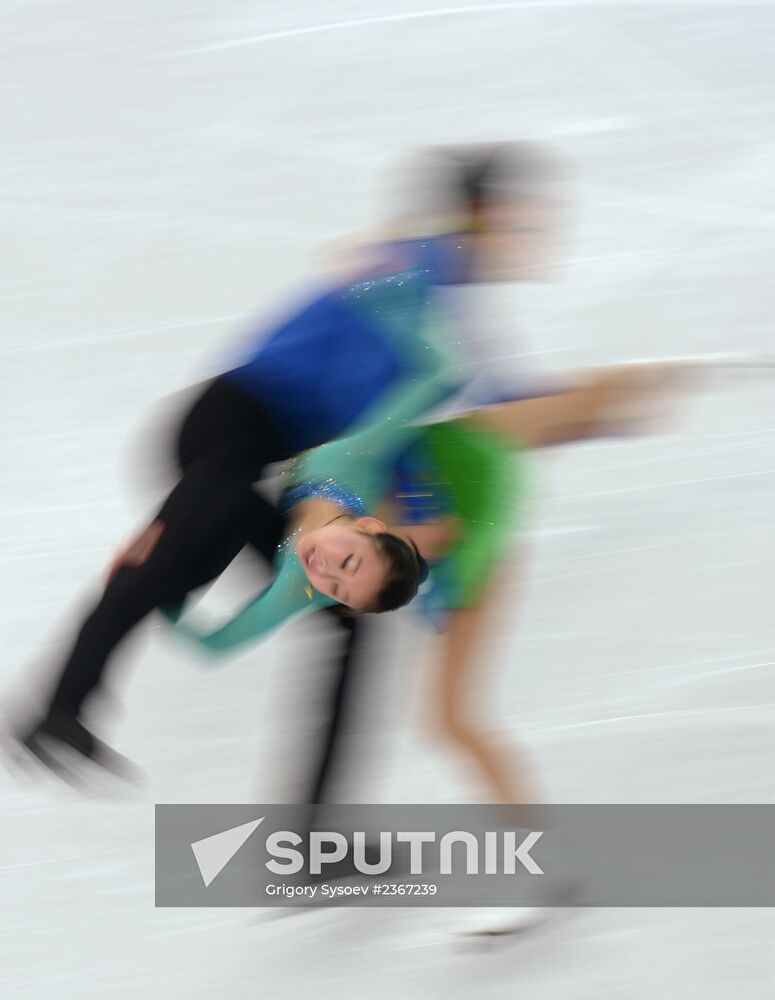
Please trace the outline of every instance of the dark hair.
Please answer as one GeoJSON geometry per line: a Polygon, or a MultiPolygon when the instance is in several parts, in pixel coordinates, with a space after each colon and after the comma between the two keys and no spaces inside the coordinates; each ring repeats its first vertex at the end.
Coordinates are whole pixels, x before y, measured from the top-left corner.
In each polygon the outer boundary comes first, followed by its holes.
{"type": "Polygon", "coordinates": [[[376,603],[369,611],[375,613],[393,611],[409,603],[415,596],[421,583],[426,578],[428,571],[427,564],[414,545],[388,532],[382,532],[372,535],[372,539],[388,565],[388,577],[387,581],[377,596],[376,603]]]}
{"type": "Polygon", "coordinates": [[[563,163],[552,149],[536,143],[523,141],[502,141],[498,142],[432,146],[406,160],[401,176],[398,193],[403,211],[419,212],[421,217],[428,215],[442,219],[468,217],[474,220],[484,209],[500,202],[513,202],[546,191],[548,186],[562,180],[566,171],[563,163]]]}
{"type": "Polygon", "coordinates": [[[453,195],[465,211],[474,214],[490,203],[499,186],[508,188],[514,197],[519,190],[516,181],[520,174],[519,165],[512,149],[504,144],[487,147],[469,148],[467,157],[464,152],[458,158],[454,158],[457,176],[453,181],[453,195]]]}

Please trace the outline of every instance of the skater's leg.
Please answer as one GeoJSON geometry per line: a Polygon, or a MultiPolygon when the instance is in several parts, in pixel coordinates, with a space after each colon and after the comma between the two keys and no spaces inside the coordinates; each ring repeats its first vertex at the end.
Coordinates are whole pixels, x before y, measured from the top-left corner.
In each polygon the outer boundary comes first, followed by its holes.
{"type": "MultiPolygon", "coordinates": [[[[259,480],[266,465],[285,458],[285,450],[279,434],[268,415],[255,402],[224,378],[217,378],[205,386],[188,410],[176,435],[173,449],[181,478],[154,518],[117,553],[109,570],[108,579],[121,565],[136,566],[145,562],[162,532],[173,524],[179,532],[189,523],[188,554],[194,560],[199,550],[210,547],[210,536],[213,526],[220,527],[228,537],[228,522],[239,512],[239,520],[245,524],[233,533],[248,533],[246,507],[255,504],[258,519],[269,519],[280,541],[281,521],[270,505],[257,499],[250,486],[259,480]],[[197,523],[197,532],[189,530],[194,519],[197,523]]],[[[235,553],[220,568],[225,568],[235,553]]]]}
{"type": "Polygon", "coordinates": [[[51,705],[76,716],[86,698],[99,683],[111,653],[128,632],[157,606],[182,602],[188,592],[214,579],[229,563],[249,538],[257,498],[249,486],[266,463],[276,460],[280,447],[276,432],[253,405],[217,381],[206,389],[183,422],[178,448],[184,472],[150,528],[145,530],[128,551],[128,563],[119,562],[95,609],[85,621],[60,676],[51,705]]]}
{"type": "Polygon", "coordinates": [[[274,529],[276,512],[242,481],[224,478],[218,466],[199,462],[189,468],[164,507],[165,521],[156,520],[127,551],[126,557],[109,581],[98,604],[81,629],[72,652],[65,665],[52,704],[76,716],[85,698],[99,683],[110,655],[128,632],[159,606],[179,604],[189,592],[210,582],[221,574],[251,538],[257,519],[264,518],[274,529]]]}
{"type": "Polygon", "coordinates": [[[120,566],[106,585],[98,602],[81,627],[71,651],[64,664],[49,704],[49,711],[57,709],[77,718],[86,699],[99,684],[110,657],[125,636],[159,605],[177,603],[185,598],[193,580],[185,574],[186,565],[175,545],[174,531],[163,531],[146,561],[137,566],[120,566]]]}
{"type": "Polygon", "coordinates": [[[308,803],[319,804],[330,800],[335,774],[341,758],[341,744],[347,729],[352,696],[352,689],[357,673],[363,669],[365,661],[362,655],[362,648],[367,624],[361,619],[339,615],[336,608],[327,611],[339,627],[340,635],[336,638],[342,643],[332,655],[332,662],[326,672],[330,673],[328,694],[323,709],[318,763],[312,767],[313,777],[304,801],[308,803]]]}
{"type": "Polygon", "coordinates": [[[482,693],[485,671],[480,645],[483,639],[492,636],[494,613],[494,588],[493,584],[476,606],[459,608],[452,612],[447,633],[443,636],[443,646],[433,710],[436,717],[436,731],[456,750],[469,758],[487,787],[493,800],[503,804],[534,803],[541,801],[526,755],[512,746],[502,748],[493,738],[492,732],[477,718],[473,709],[482,693]]]}

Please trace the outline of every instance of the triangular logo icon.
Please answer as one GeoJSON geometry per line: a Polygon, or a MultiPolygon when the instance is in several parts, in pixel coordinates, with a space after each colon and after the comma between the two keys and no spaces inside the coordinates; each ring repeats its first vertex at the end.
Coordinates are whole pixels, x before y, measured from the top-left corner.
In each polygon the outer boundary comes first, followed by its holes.
{"type": "Polygon", "coordinates": [[[191,847],[204,882],[205,887],[208,887],[263,821],[264,817],[258,819],[192,843],[191,847]]]}

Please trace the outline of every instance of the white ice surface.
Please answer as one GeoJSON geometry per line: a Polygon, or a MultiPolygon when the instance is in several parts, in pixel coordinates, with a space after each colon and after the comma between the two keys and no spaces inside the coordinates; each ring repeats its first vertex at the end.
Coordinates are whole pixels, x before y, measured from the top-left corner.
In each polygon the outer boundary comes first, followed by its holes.
{"type": "MultiPolygon", "coordinates": [[[[401,152],[426,142],[525,137],[556,143],[574,163],[575,224],[559,283],[501,291],[495,310],[515,345],[548,369],[635,355],[770,348],[775,296],[775,11],[771,5],[521,3],[420,5],[418,0],[327,0],[95,3],[10,0],[0,34],[3,225],[0,231],[0,425],[3,688],[11,701],[33,689],[38,660],[61,649],[112,548],[150,507],[151,490],[136,490],[138,453],[151,473],[156,402],[214,370],[253,315],[271,316],[302,279],[319,244],[374,221],[383,168],[401,152]]],[[[434,912],[340,911],[266,922],[246,912],[153,909],[153,803],[292,799],[316,709],[314,680],[298,661],[321,638],[314,628],[282,636],[210,676],[194,669],[188,651],[154,631],[136,646],[122,713],[103,720],[113,742],[148,770],[148,786],[132,799],[85,800],[51,783],[27,788],[2,777],[0,995],[15,998],[306,997],[678,998],[764,1000],[775,992],[771,910],[589,911],[518,946],[483,957],[434,941],[434,912]]],[[[762,381],[731,387],[693,403],[681,431],[670,438],[584,447],[553,462],[530,553],[527,595],[517,632],[491,641],[501,722],[530,746],[553,800],[584,802],[772,802],[775,797],[775,636],[772,622],[775,486],[773,385],[762,381]]],[[[381,754],[352,775],[351,800],[462,800],[476,788],[421,736],[421,692],[407,696],[406,674],[423,679],[433,650],[409,660],[410,626],[400,626],[399,649],[374,677],[383,712],[359,717],[356,737],[376,727],[381,754]]],[[[254,585],[250,564],[235,569],[220,589],[226,599],[254,585]]],[[[517,602],[517,583],[504,588],[504,601],[517,602]]]]}

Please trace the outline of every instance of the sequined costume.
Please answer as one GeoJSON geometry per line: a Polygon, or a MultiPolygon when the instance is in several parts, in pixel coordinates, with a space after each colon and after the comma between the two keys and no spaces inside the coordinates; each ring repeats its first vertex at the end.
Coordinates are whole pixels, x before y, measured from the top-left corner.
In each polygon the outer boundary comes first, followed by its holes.
{"type": "Polygon", "coordinates": [[[529,480],[526,452],[492,434],[476,430],[459,420],[430,425],[403,456],[397,468],[395,496],[398,507],[398,517],[403,524],[424,523],[451,516],[457,523],[457,539],[447,554],[432,566],[431,584],[422,595],[422,608],[436,624],[440,625],[446,611],[477,604],[495,566],[508,546],[508,538],[524,506],[529,480]]]}
{"type": "MultiPolygon", "coordinates": [[[[424,600],[426,610],[434,619],[441,612],[476,603],[504,546],[506,532],[512,530],[515,501],[522,499],[521,452],[495,436],[471,429],[457,420],[417,428],[393,415],[386,424],[374,424],[354,434],[297,457],[285,472],[290,483],[283,496],[288,509],[309,499],[320,498],[339,505],[346,512],[358,517],[374,509],[387,494],[397,460],[411,442],[416,465],[413,487],[432,499],[419,521],[452,514],[459,523],[459,539],[433,569],[431,587],[424,600]]],[[[338,603],[313,589],[294,550],[301,531],[297,530],[278,549],[277,574],[272,585],[221,628],[206,634],[180,620],[175,627],[213,652],[227,650],[267,633],[286,620],[304,612],[338,603]]],[[[406,512],[408,496],[404,495],[402,507],[406,512]]]]}

